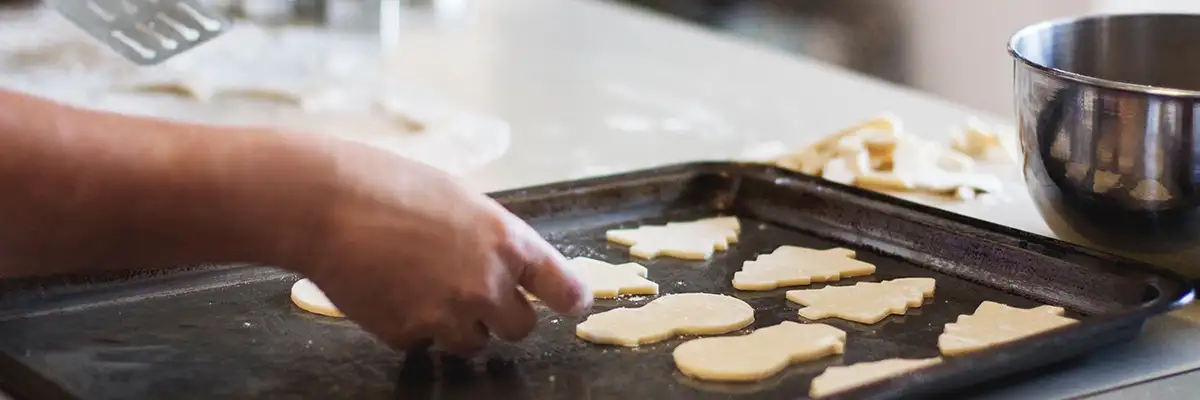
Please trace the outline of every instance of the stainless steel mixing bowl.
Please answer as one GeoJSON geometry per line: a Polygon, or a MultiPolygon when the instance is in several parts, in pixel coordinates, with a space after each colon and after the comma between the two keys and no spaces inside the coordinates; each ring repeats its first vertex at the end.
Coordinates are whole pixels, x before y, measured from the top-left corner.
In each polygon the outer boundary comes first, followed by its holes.
{"type": "Polygon", "coordinates": [[[1173,14],[1099,15],[1047,22],[1027,27],[1014,35],[1008,46],[1015,65],[1015,96],[1026,184],[1041,214],[1056,235],[1120,251],[1157,252],[1200,248],[1200,108],[1200,15],[1173,14]]]}

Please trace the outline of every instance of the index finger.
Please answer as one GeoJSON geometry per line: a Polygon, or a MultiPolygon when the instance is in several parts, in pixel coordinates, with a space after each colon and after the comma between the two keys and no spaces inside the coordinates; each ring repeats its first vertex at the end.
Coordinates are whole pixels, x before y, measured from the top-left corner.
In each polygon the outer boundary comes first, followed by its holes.
{"type": "Polygon", "coordinates": [[[574,316],[583,314],[590,310],[593,300],[590,288],[567,263],[565,257],[522,220],[504,210],[505,223],[510,231],[510,241],[509,254],[504,255],[511,271],[519,284],[557,313],[574,316]]]}

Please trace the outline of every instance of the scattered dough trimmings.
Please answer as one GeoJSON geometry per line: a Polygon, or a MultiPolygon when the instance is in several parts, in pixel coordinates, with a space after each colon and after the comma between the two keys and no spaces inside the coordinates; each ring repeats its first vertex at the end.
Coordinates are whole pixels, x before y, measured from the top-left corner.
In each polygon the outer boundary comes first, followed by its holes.
{"type": "Polygon", "coordinates": [[[727,333],[741,329],[751,324],[754,319],[754,309],[742,300],[729,296],[699,293],[689,293],[663,296],[639,308],[619,308],[591,315],[583,322],[576,326],[577,337],[593,343],[622,345],[631,347],[665,340],[678,335],[711,335],[727,333]]]}
{"type": "MultiPolygon", "coordinates": [[[[636,263],[629,263],[614,265],[606,262],[585,257],[578,257],[568,260],[567,264],[574,272],[578,273],[581,278],[588,286],[596,299],[607,299],[616,298],[622,295],[658,295],[658,284],[647,279],[648,271],[644,266],[636,263]]],[[[535,296],[521,289],[528,300],[537,301],[535,296]]]]}
{"type": "Polygon", "coordinates": [[[841,248],[818,250],[794,246],[781,246],[769,254],[760,255],[755,259],[744,263],[742,269],[734,274],[732,284],[737,290],[758,291],[774,290],[780,287],[806,285],[816,282],[834,281],[844,278],[868,275],[875,272],[875,265],[855,259],[856,253],[852,250],[841,248]]]}
{"type": "MultiPolygon", "coordinates": [[[[974,192],[1000,192],[1004,186],[996,176],[971,172],[976,162],[970,155],[945,145],[928,141],[917,136],[904,133],[899,120],[894,115],[886,114],[825,138],[799,152],[774,159],[777,166],[807,174],[816,175],[840,183],[885,190],[916,191],[952,195],[964,199],[974,197],[974,192]]],[[[989,150],[992,142],[1000,143],[999,138],[980,131],[981,127],[968,127],[969,134],[961,140],[963,148],[975,153],[977,147],[989,150]]]]}
{"type": "Polygon", "coordinates": [[[291,298],[294,304],[306,311],[322,315],[334,317],[344,317],[344,314],[340,312],[326,296],[323,291],[308,279],[301,279],[294,284],[291,289],[291,298]]]}
{"type": "Polygon", "coordinates": [[[865,362],[844,366],[836,366],[828,368],[811,381],[809,396],[813,398],[821,398],[860,387],[882,380],[905,374],[923,368],[940,363],[941,357],[922,359],[890,359],[872,362],[865,362]]]}
{"type": "Polygon", "coordinates": [[[960,315],[956,322],[947,324],[938,339],[938,346],[943,355],[952,356],[980,350],[1014,341],[1046,331],[1076,323],[1077,320],[1063,316],[1064,308],[1045,305],[1030,309],[1022,309],[984,300],[972,315],[960,315]]]}
{"type": "Polygon", "coordinates": [[[807,306],[799,310],[800,316],[810,320],[829,318],[838,318],[865,324],[874,324],[893,314],[902,316],[910,308],[920,307],[926,297],[934,296],[935,280],[931,278],[902,278],[880,282],[861,282],[852,286],[826,287],[821,289],[793,290],[786,293],[786,299],[807,306]]]}
{"type": "Polygon", "coordinates": [[[759,329],[747,335],[695,339],[681,344],[674,350],[673,355],[677,368],[685,375],[695,379],[714,381],[756,381],[772,376],[792,364],[816,359],[830,355],[843,354],[846,336],[844,331],[825,324],[803,324],[785,321],[778,325],[759,329]]]}
{"type": "Polygon", "coordinates": [[[726,250],[730,244],[736,243],[740,225],[736,217],[716,217],[687,222],[672,222],[665,225],[649,225],[631,229],[618,229],[606,231],[607,240],[620,244],[630,246],[630,253],[636,258],[651,259],[660,255],[689,260],[702,260],[710,258],[715,250],[726,250]]]}
{"type": "MultiPolygon", "coordinates": [[[[970,118],[967,123],[965,128],[957,132],[951,142],[951,148],[976,159],[984,159],[988,157],[993,149],[999,149],[1008,152],[1008,149],[1004,145],[999,134],[996,129],[985,125],[982,121],[977,118],[970,118]]],[[[1012,157],[1014,161],[1017,158],[1012,157]]]]}

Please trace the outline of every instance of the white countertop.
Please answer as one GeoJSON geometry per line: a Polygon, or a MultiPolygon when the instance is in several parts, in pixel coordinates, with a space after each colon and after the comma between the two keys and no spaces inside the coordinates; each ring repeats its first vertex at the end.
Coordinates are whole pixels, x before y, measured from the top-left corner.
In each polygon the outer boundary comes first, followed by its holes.
{"type": "MultiPolygon", "coordinates": [[[[469,106],[494,113],[508,121],[513,130],[509,152],[495,162],[464,177],[471,186],[485,192],[687,161],[731,159],[756,144],[775,141],[798,146],[884,111],[899,115],[908,130],[945,140],[972,115],[991,122],[1005,122],[1010,118],[985,115],[926,95],[811,60],[790,55],[610,3],[593,0],[508,0],[504,1],[468,1],[467,11],[453,18],[407,17],[394,39],[393,68],[408,79],[422,82],[469,106]]],[[[1090,357],[1085,363],[984,396],[988,398],[1056,398],[1075,397],[1200,367],[1200,309],[1192,307],[1151,321],[1145,334],[1134,343],[1090,357]]],[[[997,166],[992,169],[1010,184],[1010,201],[989,205],[977,202],[939,205],[949,210],[1039,234],[1052,236],[1025,194],[1016,166],[997,166]]]]}

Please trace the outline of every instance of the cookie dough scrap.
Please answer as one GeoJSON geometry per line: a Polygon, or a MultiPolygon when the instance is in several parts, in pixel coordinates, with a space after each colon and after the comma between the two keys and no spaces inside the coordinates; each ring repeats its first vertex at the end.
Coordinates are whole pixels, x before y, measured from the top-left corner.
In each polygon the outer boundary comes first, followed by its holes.
{"type": "Polygon", "coordinates": [[[308,279],[306,278],[298,281],[291,287],[291,299],[295,305],[304,310],[316,314],[333,317],[344,317],[344,314],[329,300],[321,289],[308,279]]]}
{"type": "Polygon", "coordinates": [[[798,286],[829,281],[835,281],[845,278],[869,275],[875,272],[875,265],[855,259],[855,251],[843,248],[820,250],[794,246],[780,246],[770,254],[760,255],[754,260],[745,262],[741,270],[735,273],[732,282],[735,289],[749,291],[766,291],[789,286],[798,286]]]}
{"type": "Polygon", "coordinates": [[[996,193],[1003,190],[1003,182],[995,175],[973,172],[976,162],[972,154],[988,151],[1000,142],[998,136],[984,131],[980,122],[970,126],[965,134],[951,145],[934,142],[903,130],[903,126],[895,115],[887,113],[824,138],[798,152],[784,155],[773,160],[776,166],[844,184],[879,190],[910,192],[924,192],[955,196],[961,199],[974,198],[977,192],[996,193]]]}
{"type": "Polygon", "coordinates": [[[1060,307],[1045,305],[1030,309],[1021,309],[990,301],[983,301],[972,315],[960,315],[954,323],[947,324],[938,339],[938,347],[943,355],[951,356],[964,354],[1011,342],[1043,332],[1076,323],[1077,320],[1063,316],[1065,310],[1060,307]]]}
{"type": "Polygon", "coordinates": [[[661,256],[665,256],[689,260],[705,260],[711,258],[715,250],[725,251],[732,244],[737,242],[740,225],[737,217],[716,217],[687,222],[672,222],[665,225],[651,225],[630,229],[614,229],[606,232],[606,237],[609,241],[630,246],[630,255],[644,259],[651,259],[661,256]]]}
{"type": "Polygon", "coordinates": [[[925,298],[934,296],[935,282],[934,278],[901,278],[880,282],[861,282],[851,286],[827,287],[819,289],[793,290],[786,293],[786,299],[807,306],[799,310],[799,315],[810,320],[817,320],[827,318],[837,318],[867,324],[875,324],[890,315],[904,315],[909,308],[920,307],[925,298]]]}
{"type": "Polygon", "coordinates": [[[639,308],[618,308],[591,315],[583,322],[576,326],[576,335],[584,340],[599,344],[611,344],[631,347],[661,341],[680,335],[715,335],[739,330],[754,322],[754,309],[742,300],[730,296],[702,293],[671,294],[656,299],[639,308]]]}
{"type": "Polygon", "coordinates": [[[792,364],[818,359],[830,355],[843,354],[847,334],[843,331],[825,324],[803,324],[790,321],[785,321],[778,325],[759,329],[747,335],[693,339],[680,345],[672,352],[677,368],[685,375],[698,380],[737,382],[759,381],[776,374],[792,364]]]}
{"type": "Polygon", "coordinates": [[[822,398],[871,384],[875,382],[906,374],[916,370],[938,364],[943,360],[939,357],[920,359],[888,359],[879,361],[858,363],[846,366],[836,366],[827,368],[824,372],[813,379],[810,386],[809,396],[813,398],[822,398]]]}
{"type": "MultiPolygon", "coordinates": [[[[658,295],[658,284],[647,279],[648,271],[644,266],[636,263],[629,263],[614,265],[606,262],[585,257],[577,257],[567,261],[568,266],[574,270],[588,286],[596,299],[607,299],[616,298],[622,295],[658,295]]],[[[537,301],[536,297],[521,288],[528,300],[537,301]]]]}

